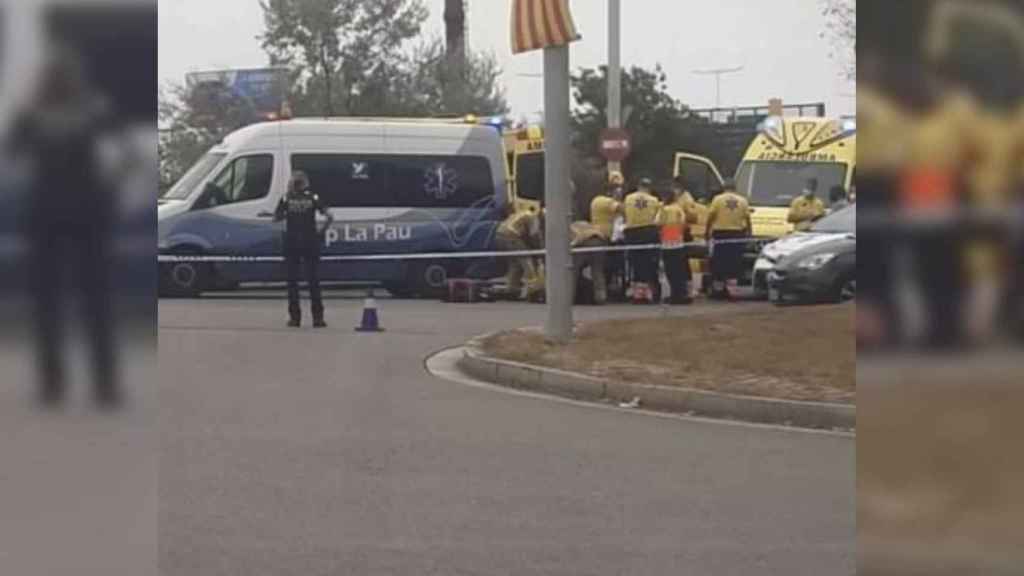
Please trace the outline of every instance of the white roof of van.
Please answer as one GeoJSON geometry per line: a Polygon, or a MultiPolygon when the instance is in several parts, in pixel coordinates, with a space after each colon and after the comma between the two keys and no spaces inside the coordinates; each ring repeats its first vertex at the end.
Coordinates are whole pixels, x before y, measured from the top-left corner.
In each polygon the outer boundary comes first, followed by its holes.
{"type": "Polygon", "coordinates": [[[473,140],[500,143],[501,135],[494,127],[446,120],[428,121],[413,119],[382,120],[378,119],[326,119],[303,118],[278,121],[261,122],[242,128],[225,137],[224,145],[228,147],[244,147],[245,145],[264,138],[286,138],[294,136],[350,136],[411,137],[466,141],[473,140]]]}

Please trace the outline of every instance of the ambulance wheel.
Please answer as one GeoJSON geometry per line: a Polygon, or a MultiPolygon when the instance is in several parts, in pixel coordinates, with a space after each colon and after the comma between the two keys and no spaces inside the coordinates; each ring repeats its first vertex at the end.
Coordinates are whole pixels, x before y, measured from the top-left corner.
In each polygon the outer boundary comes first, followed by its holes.
{"type": "Polygon", "coordinates": [[[449,273],[448,269],[443,263],[437,262],[429,262],[413,267],[410,273],[410,280],[409,285],[416,287],[416,291],[422,298],[437,299],[444,298],[447,294],[449,273]]]}
{"type": "MultiPolygon", "coordinates": [[[[209,264],[201,262],[170,262],[161,265],[160,284],[160,296],[184,298],[194,298],[200,296],[210,275],[209,264]]],[[[182,255],[198,255],[199,251],[189,250],[184,250],[176,253],[182,255]]]]}

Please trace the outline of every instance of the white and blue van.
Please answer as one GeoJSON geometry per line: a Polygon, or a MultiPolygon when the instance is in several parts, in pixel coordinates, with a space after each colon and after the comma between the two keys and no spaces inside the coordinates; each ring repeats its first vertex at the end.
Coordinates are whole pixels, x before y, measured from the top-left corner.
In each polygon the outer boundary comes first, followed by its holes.
{"type": "MultiPolygon", "coordinates": [[[[326,203],[336,221],[324,235],[323,256],[455,253],[493,250],[495,230],[503,218],[509,201],[502,137],[495,127],[466,121],[354,119],[291,119],[250,125],[231,134],[202,157],[158,202],[159,253],[169,255],[282,256],[283,223],[274,223],[272,216],[294,169],[308,173],[313,191],[326,203]]],[[[434,295],[446,287],[448,277],[495,273],[467,270],[474,265],[493,269],[493,263],[440,258],[428,260],[323,261],[320,276],[326,282],[379,283],[396,295],[434,295]]],[[[207,262],[176,261],[161,263],[161,293],[173,295],[196,295],[208,289],[250,282],[279,282],[286,279],[283,263],[263,261],[207,262]]]]}

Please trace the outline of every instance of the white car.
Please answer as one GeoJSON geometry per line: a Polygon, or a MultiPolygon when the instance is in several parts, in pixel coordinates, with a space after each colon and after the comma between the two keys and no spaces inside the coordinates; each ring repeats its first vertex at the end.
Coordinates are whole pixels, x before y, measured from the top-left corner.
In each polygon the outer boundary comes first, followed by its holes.
{"type": "Polygon", "coordinates": [[[817,245],[831,242],[856,234],[856,206],[851,205],[828,215],[815,223],[809,231],[793,233],[766,245],[762,250],[754,265],[753,280],[755,291],[759,296],[764,297],[768,295],[768,275],[782,259],[790,255],[817,245]]]}

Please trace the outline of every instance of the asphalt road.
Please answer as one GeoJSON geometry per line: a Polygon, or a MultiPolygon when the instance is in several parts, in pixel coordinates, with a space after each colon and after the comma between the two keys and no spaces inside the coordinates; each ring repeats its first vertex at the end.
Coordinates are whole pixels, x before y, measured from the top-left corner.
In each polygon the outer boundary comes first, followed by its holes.
{"type": "MultiPolygon", "coordinates": [[[[544,307],[521,304],[448,305],[430,302],[380,300],[384,334],[354,334],[362,302],[357,298],[329,299],[326,331],[286,329],[284,303],[274,294],[256,293],[189,301],[162,300],[159,309],[159,558],[161,575],[208,575],[461,574],[812,575],[855,573],[855,522],[854,441],[840,436],[655,417],[506,394],[434,378],[425,371],[424,360],[433,353],[491,329],[543,323],[544,307]]],[[[608,307],[579,310],[580,319],[636,314],[659,315],[662,310],[608,307]]],[[[708,313],[709,307],[672,313],[708,313]]]]}

